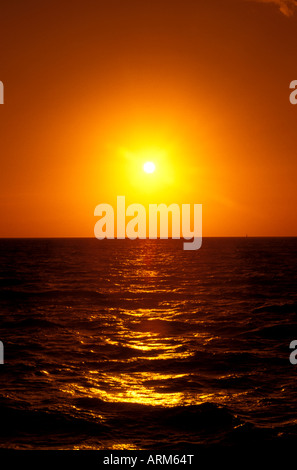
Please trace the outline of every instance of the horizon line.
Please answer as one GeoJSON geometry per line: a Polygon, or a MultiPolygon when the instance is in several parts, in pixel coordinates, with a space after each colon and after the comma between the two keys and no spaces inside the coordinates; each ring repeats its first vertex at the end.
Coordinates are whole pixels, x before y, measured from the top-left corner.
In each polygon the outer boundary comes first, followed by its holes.
{"type": "MultiPolygon", "coordinates": [[[[150,239],[149,237],[143,238],[137,238],[132,240],[128,237],[122,238],[118,238],[116,237],[112,239],[106,238],[99,240],[95,237],[87,236],[52,236],[48,237],[44,236],[31,236],[25,237],[20,236],[18,237],[0,237],[0,240],[22,240],[27,239],[38,240],[45,239],[43,240],[56,239],[92,239],[100,241],[110,240],[108,241],[119,240],[131,240],[129,241],[144,240],[154,241],[159,240],[159,241],[174,240],[178,241],[185,240],[189,240],[182,237],[176,238],[169,237],[165,239],[160,238],[150,239]]],[[[254,238],[297,238],[297,235],[255,235],[251,236],[247,235],[236,236],[235,234],[230,236],[205,236],[201,239],[216,238],[245,238],[243,239],[254,238]]]]}

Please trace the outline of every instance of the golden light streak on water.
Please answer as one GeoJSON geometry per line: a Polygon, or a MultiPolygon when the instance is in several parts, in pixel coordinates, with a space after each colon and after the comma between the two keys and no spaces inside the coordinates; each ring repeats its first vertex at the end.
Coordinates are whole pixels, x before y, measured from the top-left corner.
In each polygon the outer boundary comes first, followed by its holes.
{"type": "Polygon", "coordinates": [[[78,397],[82,396],[90,398],[96,398],[108,402],[118,403],[122,402],[154,406],[160,406],[169,407],[185,405],[201,404],[214,398],[215,394],[211,393],[193,396],[193,394],[185,392],[162,392],[162,380],[166,386],[166,381],[184,378],[184,374],[137,373],[128,374],[124,373],[115,375],[103,374],[100,373],[100,377],[96,377],[96,371],[89,371],[85,376],[89,383],[89,387],[79,385],[76,383],[69,384],[61,389],[62,392],[78,397]],[[158,382],[157,391],[154,386],[154,382],[158,382]]]}

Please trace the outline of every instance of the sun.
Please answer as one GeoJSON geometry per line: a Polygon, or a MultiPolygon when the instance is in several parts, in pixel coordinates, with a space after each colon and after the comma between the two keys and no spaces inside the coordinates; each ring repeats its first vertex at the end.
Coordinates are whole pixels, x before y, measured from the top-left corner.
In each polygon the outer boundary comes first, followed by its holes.
{"type": "Polygon", "coordinates": [[[149,174],[154,172],[156,167],[154,163],[150,161],[146,161],[148,162],[144,163],[143,168],[145,172],[149,174]]]}

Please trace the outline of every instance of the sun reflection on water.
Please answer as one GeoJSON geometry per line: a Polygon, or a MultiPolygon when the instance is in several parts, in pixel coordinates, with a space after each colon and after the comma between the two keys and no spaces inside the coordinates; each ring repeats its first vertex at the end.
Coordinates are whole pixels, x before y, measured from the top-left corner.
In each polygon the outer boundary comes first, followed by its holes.
{"type": "Polygon", "coordinates": [[[96,371],[90,371],[84,377],[88,382],[88,386],[83,386],[76,383],[71,383],[63,387],[62,391],[73,396],[96,398],[108,402],[121,402],[157,406],[173,407],[174,406],[199,404],[213,397],[211,393],[193,397],[193,393],[169,391],[166,390],[167,381],[172,381],[186,377],[186,374],[168,374],[140,372],[138,373],[122,373],[114,375],[108,374],[103,374],[96,371]]]}

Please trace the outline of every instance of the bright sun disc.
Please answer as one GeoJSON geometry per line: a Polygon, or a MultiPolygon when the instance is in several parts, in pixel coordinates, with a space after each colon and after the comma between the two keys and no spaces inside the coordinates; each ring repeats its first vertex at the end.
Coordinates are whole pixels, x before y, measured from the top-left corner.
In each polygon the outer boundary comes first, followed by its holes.
{"type": "Polygon", "coordinates": [[[147,173],[153,173],[155,170],[155,164],[152,162],[146,162],[143,167],[144,171],[147,173]]]}

